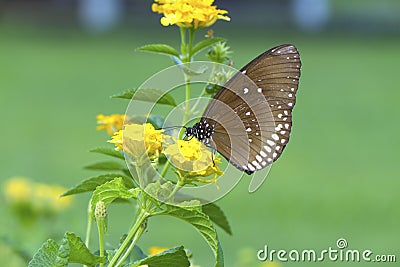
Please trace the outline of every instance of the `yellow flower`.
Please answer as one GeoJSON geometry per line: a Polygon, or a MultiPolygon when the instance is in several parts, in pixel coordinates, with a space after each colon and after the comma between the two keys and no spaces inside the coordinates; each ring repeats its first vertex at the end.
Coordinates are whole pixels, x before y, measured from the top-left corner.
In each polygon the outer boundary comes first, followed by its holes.
{"type": "Polygon", "coordinates": [[[6,183],[4,188],[6,200],[11,204],[16,205],[23,205],[32,209],[38,212],[45,212],[50,211],[50,212],[62,210],[64,208],[70,205],[72,199],[70,197],[66,197],[60,198],[61,194],[66,191],[66,188],[56,185],[49,185],[41,183],[35,183],[26,178],[22,177],[14,177],[9,179],[6,183]]]}
{"type": "Polygon", "coordinates": [[[174,144],[168,146],[165,150],[165,154],[170,156],[170,159],[173,165],[177,168],[180,175],[185,178],[192,178],[191,180],[208,183],[209,182],[215,182],[217,177],[223,174],[223,173],[218,166],[221,162],[220,158],[216,157],[209,151],[205,145],[193,137],[190,141],[181,140],[177,140],[174,144]],[[196,178],[194,178],[199,176],[206,177],[211,175],[215,175],[212,180],[207,180],[196,178]]]}
{"type": "Polygon", "coordinates": [[[123,143],[122,142],[122,132],[124,131],[120,130],[119,131],[114,133],[114,135],[110,138],[112,139],[107,141],[107,142],[112,143],[115,145],[115,150],[118,151],[122,150],[123,143]]]}
{"type": "Polygon", "coordinates": [[[149,248],[149,253],[150,257],[151,255],[155,255],[163,252],[169,249],[170,248],[161,247],[153,246],[149,248]]]}
{"type": "Polygon", "coordinates": [[[109,116],[106,116],[102,114],[100,114],[96,117],[97,119],[97,123],[99,124],[96,129],[101,130],[105,129],[109,135],[112,135],[117,131],[121,130],[122,128],[125,117],[125,115],[121,114],[113,114],[109,116]]]}
{"type": "Polygon", "coordinates": [[[146,154],[152,159],[158,157],[161,150],[162,150],[163,130],[155,130],[152,124],[148,123],[144,125],[135,124],[131,124],[125,125],[123,130],[116,132],[108,142],[115,144],[117,150],[123,150],[127,155],[133,159],[138,159],[146,154]]]}
{"type": "Polygon", "coordinates": [[[14,203],[18,203],[27,202],[31,196],[33,188],[33,185],[31,181],[26,178],[22,177],[14,177],[9,179],[6,183],[4,187],[4,191],[7,201],[14,203]]]}
{"type": "Polygon", "coordinates": [[[183,28],[191,28],[196,29],[208,27],[212,25],[219,19],[230,21],[230,18],[223,15],[229,13],[225,10],[217,9],[217,7],[212,5],[215,0],[155,0],[152,6],[152,11],[164,15],[160,21],[163,26],[166,26],[175,24],[183,28]]]}

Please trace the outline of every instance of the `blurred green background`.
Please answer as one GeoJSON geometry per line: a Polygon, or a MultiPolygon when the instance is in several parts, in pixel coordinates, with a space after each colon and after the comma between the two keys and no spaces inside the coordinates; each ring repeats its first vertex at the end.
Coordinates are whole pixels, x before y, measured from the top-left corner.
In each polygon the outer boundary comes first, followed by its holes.
{"type": "MultiPolygon", "coordinates": [[[[226,37],[234,53],[235,66],[239,68],[260,53],[280,43],[294,43],[300,50],[303,66],[291,140],[280,160],[275,163],[264,185],[252,195],[247,192],[249,179],[243,179],[233,191],[217,202],[225,212],[233,230],[233,237],[219,230],[227,266],[259,266],[255,254],[266,245],[273,249],[314,249],[318,251],[336,246],[337,238],[346,238],[350,249],[370,249],[376,254],[394,254],[400,262],[400,209],[400,183],[397,165],[399,147],[398,100],[400,96],[398,81],[400,36],[399,1],[327,1],[329,12],[312,22],[294,16],[292,1],[248,1],[244,4],[230,1],[215,1],[218,5],[230,12],[231,22],[218,22],[213,28],[217,36],[226,37]]],[[[150,12],[151,1],[121,1],[121,5],[126,8],[119,12],[119,21],[100,26],[86,22],[77,1],[70,4],[65,1],[5,1],[0,8],[0,111],[2,115],[1,134],[0,176],[2,183],[13,175],[25,176],[37,181],[69,187],[94,174],[81,167],[104,158],[88,152],[91,148],[103,145],[108,138],[107,133],[95,131],[97,114],[124,113],[128,101],[109,99],[109,96],[140,85],[147,77],[172,64],[168,58],[136,52],[135,48],[148,43],[163,42],[178,46],[179,34],[176,27],[163,28],[158,22],[158,16],[150,12]]],[[[2,194],[0,205],[0,230],[3,267],[15,261],[14,266],[25,266],[8,245],[13,245],[29,258],[49,236],[59,241],[66,230],[85,236],[87,202],[90,196],[86,194],[75,197],[73,205],[48,224],[39,222],[26,228],[13,217],[2,194]]],[[[150,220],[147,230],[139,244],[145,251],[151,246],[171,247],[182,244],[193,252],[196,265],[213,266],[213,256],[205,241],[187,223],[166,217],[150,220]]],[[[133,213],[127,217],[128,205],[111,206],[107,240],[114,246],[129,227],[133,213]]],[[[364,263],[326,262],[317,266],[364,266],[364,263]]],[[[313,263],[281,263],[277,266],[308,266],[313,263]]],[[[396,263],[375,263],[374,266],[396,266],[396,263]]],[[[300,1],[310,10],[313,1],[300,1]]]]}

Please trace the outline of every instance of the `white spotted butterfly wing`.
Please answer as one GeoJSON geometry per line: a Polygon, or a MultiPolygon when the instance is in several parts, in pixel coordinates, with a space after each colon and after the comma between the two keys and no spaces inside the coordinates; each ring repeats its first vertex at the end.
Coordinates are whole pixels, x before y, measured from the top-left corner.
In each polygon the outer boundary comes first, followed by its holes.
{"type": "MultiPolygon", "coordinates": [[[[232,165],[249,174],[268,166],[279,158],[288,142],[292,126],[292,111],[295,104],[300,74],[301,63],[299,53],[294,45],[287,44],[275,47],[263,53],[240,70],[243,75],[235,75],[222,87],[208,105],[196,130],[207,132],[203,125],[211,125],[213,129],[211,138],[217,151],[227,159],[232,165]]],[[[210,141],[196,136],[202,141],[210,141]]]]}

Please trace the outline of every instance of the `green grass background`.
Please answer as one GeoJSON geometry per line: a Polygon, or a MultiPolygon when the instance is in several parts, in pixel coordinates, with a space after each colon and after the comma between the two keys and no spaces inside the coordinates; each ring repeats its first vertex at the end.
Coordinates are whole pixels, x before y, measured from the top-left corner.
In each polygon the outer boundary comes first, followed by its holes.
{"type": "MultiPolygon", "coordinates": [[[[275,45],[288,42],[296,44],[301,54],[303,65],[297,103],[294,112],[294,124],[291,140],[282,157],[273,167],[264,185],[252,195],[247,192],[249,179],[244,179],[233,191],[217,202],[224,210],[231,224],[234,235],[230,236],[219,230],[227,266],[256,266],[256,251],[267,245],[274,249],[311,249],[320,250],[335,246],[336,240],[342,237],[346,238],[351,249],[370,249],[378,254],[395,254],[400,261],[399,158],[399,58],[400,38],[383,36],[325,35],[307,35],[287,32],[281,33],[260,29],[217,28],[217,34],[228,38],[234,53],[235,66],[239,68],[260,53],[275,45]]],[[[147,43],[158,42],[177,44],[178,32],[175,28],[127,29],[104,35],[91,35],[77,30],[27,26],[22,24],[0,25],[0,113],[2,117],[1,130],[0,179],[4,180],[15,175],[27,176],[35,180],[69,187],[86,177],[96,174],[81,168],[103,157],[86,152],[91,148],[103,145],[108,136],[95,130],[97,114],[123,113],[129,102],[108,98],[113,94],[141,84],[147,77],[172,64],[169,59],[160,56],[134,52],[134,48],[147,43]]],[[[49,236],[60,240],[64,231],[74,231],[84,238],[86,223],[86,207],[89,194],[75,197],[74,205],[51,224],[38,223],[23,232],[10,214],[2,199],[0,205],[0,235],[32,255],[49,236]]],[[[163,217],[150,220],[147,231],[140,242],[144,250],[153,245],[170,247],[182,244],[193,252],[196,263],[202,266],[213,266],[213,254],[198,233],[188,225],[173,218],[163,217]]],[[[113,246],[128,228],[134,215],[126,204],[110,208],[109,234],[106,238],[113,246]]],[[[324,262],[320,263],[282,263],[281,266],[365,266],[365,263],[324,262]]],[[[372,266],[397,266],[393,263],[380,264],[376,263],[372,266]]]]}

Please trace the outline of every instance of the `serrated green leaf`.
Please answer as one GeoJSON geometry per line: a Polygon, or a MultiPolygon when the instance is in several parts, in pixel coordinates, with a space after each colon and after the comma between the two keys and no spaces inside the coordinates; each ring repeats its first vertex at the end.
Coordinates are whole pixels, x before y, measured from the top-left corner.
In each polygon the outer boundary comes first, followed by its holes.
{"type": "Polygon", "coordinates": [[[93,191],[99,186],[118,177],[122,177],[124,184],[129,188],[134,188],[135,186],[131,177],[126,176],[119,174],[103,174],[105,175],[101,175],[89,178],[74,186],[60,196],[65,196],[83,193],[93,191]]]}
{"type": "Polygon", "coordinates": [[[59,249],[57,253],[57,256],[55,264],[56,267],[67,267],[69,262],[70,250],[70,248],[68,240],[64,236],[59,247],[59,249]]]}
{"type": "Polygon", "coordinates": [[[171,194],[175,186],[169,181],[165,183],[161,184],[159,180],[156,181],[147,185],[145,190],[149,195],[162,201],[166,201],[167,199],[171,194]]]}
{"type": "Polygon", "coordinates": [[[140,89],[131,89],[127,91],[112,96],[112,98],[133,99],[148,102],[161,104],[168,105],[175,107],[176,107],[176,103],[174,99],[171,95],[160,89],[151,89],[144,88],[140,89]]]}
{"type": "Polygon", "coordinates": [[[212,221],[220,227],[227,233],[232,236],[232,233],[231,228],[227,219],[224,213],[220,208],[220,207],[213,203],[212,203],[207,204],[202,206],[202,211],[209,216],[212,221]]]}
{"type": "Polygon", "coordinates": [[[99,147],[89,150],[89,152],[91,152],[98,153],[110,156],[120,159],[124,160],[125,159],[123,155],[123,154],[111,147],[99,147]]]}
{"type": "Polygon", "coordinates": [[[189,223],[196,228],[203,237],[207,242],[211,248],[214,253],[216,260],[215,267],[224,267],[224,262],[222,249],[219,242],[216,230],[210,219],[207,215],[196,208],[186,208],[169,205],[165,204],[167,208],[165,215],[173,216],[183,220],[189,223]]]}
{"type": "Polygon", "coordinates": [[[138,51],[148,52],[166,55],[170,56],[174,56],[179,57],[179,54],[177,50],[171,46],[170,46],[166,44],[148,44],[150,45],[145,45],[136,49],[138,51]]]}
{"type": "Polygon", "coordinates": [[[35,254],[30,262],[29,261],[28,267],[54,267],[56,262],[57,254],[59,247],[57,243],[53,240],[52,239],[48,239],[35,254]]]}
{"type": "Polygon", "coordinates": [[[194,55],[196,54],[202,50],[220,41],[226,40],[223,38],[210,38],[201,41],[194,45],[194,47],[192,49],[192,55],[194,55]]]}
{"type": "Polygon", "coordinates": [[[155,255],[150,256],[146,258],[136,262],[132,264],[126,265],[130,267],[135,267],[143,265],[147,265],[150,267],[169,267],[174,266],[185,267],[189,267],[190,263],[187,256],[183,246],[178,247],[172,248],[155,255]]]}
{"type": "MultiPolygon", "coordinates": [[[[106,262],[106,258],[102,257],[92,254],[82,241],[80,237],[77,236],[73,233],[67,232],[64,236],[64,240],[66,240],[68,244],[69,248],[69,263],[76,263],[83,264],[89,266],[94,266],[97,264],[106,262]]],[[[61,251],[61,246],[60,249],[61,251]]]]}
{"type": "Polygon", "coordinates": [[[125,169],[126,169],[126,165],[118,162],[110,161],[103,161],[105,162],[100,162],[89,165],[84,167],[85,169],[96,170],[110,170],[114,171],[117,170],[121,171],[125,169]]]}
{"type": "Polygon", "coordinates": [[[125,199],[136,198],[139,192],[139,188],[131,189],[129,190],[125,185],[122,177],[118,177],[97,187],[93,194],[91,201],[91,206],[92,214],[94,214],[95,207],[97,202],[102,201],[104,202],[106,206],[108,205],[116,199],[119,198],[125,199]]]}

